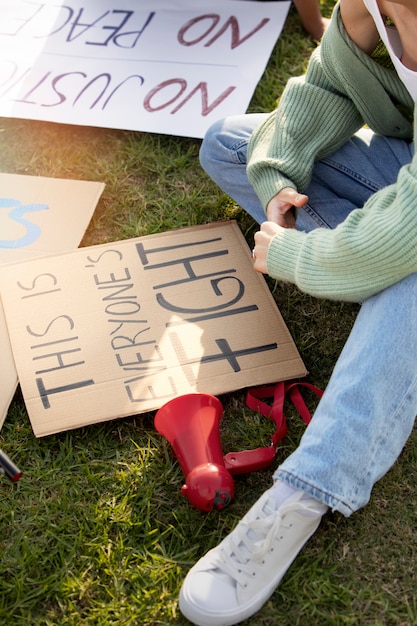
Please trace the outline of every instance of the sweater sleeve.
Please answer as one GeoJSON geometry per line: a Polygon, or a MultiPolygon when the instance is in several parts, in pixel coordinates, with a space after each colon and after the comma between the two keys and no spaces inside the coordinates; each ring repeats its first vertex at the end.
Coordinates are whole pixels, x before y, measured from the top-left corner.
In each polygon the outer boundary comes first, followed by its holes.
{"type": "MultiPolygon", "coordinates": [[[[249,142],[247,175],[265,208],[270,199],[283,188],[289,186],[304,192],[311,178],[314,161],[332,153],[344,144],[363,124],[363,119],[353,101],[329,80],[323,69],[321,58],[321,46],[313,52],[305,76],[290,79],[280,99],[278,108],[254,131],[249,142]]],[[[331,33],[338,29],[337,24],[331,24],[323,38],[337,36],[331,33]]],[[[332,21],[337,21],[334,15],[332,21]]]]}
{"type": "Polygon", "coordinates": [[[303,77],[290,79],[281,97],[278,108],[254,131],[249,142],[247,175],[265,208],[272,197],[285,187],[290,186],[303,193],[309,184],[315,160],[325,157],[340,148],[365,123],[377,133],[411,140],[412,128],[410,122],[398,108],[397,103],[401,102],[406,108],[412,109],[413,102],[395,72],[382,66],[359,49],[350,39],[344,27],[337,4],[321,44],[311,56],[306,73],[303,77]]]}
{"type": "Polygon", "coordinates": [[[307,233],[282,228],[272,241],[268,251],[267,260],[268,273],[274,278],[295,283],[302,290],[314,296],[349,301],[361,301],[375,294],[417,270],[417,155],[409,163],[401,168],[396,183],[376,192],[365,204],[362,209],[356,209],[334,230],[319,228],[307,233]]]}
{"type": "Polygon", "coordinates": [[[363,124],[363,120],[350,100],[336,93],[331,93],[323,87],[311,83],[314,60],[310,61],[310,70],[306,77],[290,80],[281,98],[279,107],[253,134],[249,143],[247,175],[265,209],[272,197],[285,187],[292,187],[301,192],[305,191],[310,181],[315,160],[331,154],[344,144],[363,124]]]}

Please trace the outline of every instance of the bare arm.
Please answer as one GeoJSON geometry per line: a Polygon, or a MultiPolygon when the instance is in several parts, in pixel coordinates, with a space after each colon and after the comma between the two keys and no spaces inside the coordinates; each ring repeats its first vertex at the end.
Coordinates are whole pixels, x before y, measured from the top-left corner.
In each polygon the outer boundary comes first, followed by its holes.
{"type": "Polygon", "coordinates": [[[379,36],[372,17],[361,0],[340,0],[340,10],[342,19],[346,30],[352,40],[359,47],[366,53],[370,54],[378,43],[379,36]]]}
{"type": "Polygon", "coordinates": [[[314,39],[319,40],[322,36],[329,20],[322,16],[320,7],[319,0],[293,0],[294,4],[299,15],[304,28],[314,39]]]}

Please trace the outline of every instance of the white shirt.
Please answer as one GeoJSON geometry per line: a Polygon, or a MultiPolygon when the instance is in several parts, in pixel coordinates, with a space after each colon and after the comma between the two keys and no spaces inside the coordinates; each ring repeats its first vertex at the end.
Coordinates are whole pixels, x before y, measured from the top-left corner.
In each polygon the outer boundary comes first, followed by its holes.
{"type": "Polygon", "coordinates": [[[390,26],[386,26],[382,17],[376,0],[363,0],[364,4],[373,18],[381,39],[384,43],[390,56],[398,75],[408,90],[414,101],[417,100],[417,72],[406,67],[401,61],[403,50],[400,38],[398,32],[395,27],[390,26]]]}

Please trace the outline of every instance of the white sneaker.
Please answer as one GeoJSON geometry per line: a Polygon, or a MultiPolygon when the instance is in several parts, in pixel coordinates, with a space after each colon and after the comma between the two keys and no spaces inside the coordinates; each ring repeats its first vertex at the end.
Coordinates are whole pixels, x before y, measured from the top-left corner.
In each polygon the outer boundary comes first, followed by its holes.
{"type": "Polygon", "coordinates": [[[323,515],[328,507],[298,490],[276,510],[267,490],[252,507],[228,536],[217,546],[200,559],[188,573],[182,585],[179,601],[180,610],[190,621],[199,626],[231,626],[248,618],[258,611],[272,594],[298,553],[317,528],[323,515]]]}

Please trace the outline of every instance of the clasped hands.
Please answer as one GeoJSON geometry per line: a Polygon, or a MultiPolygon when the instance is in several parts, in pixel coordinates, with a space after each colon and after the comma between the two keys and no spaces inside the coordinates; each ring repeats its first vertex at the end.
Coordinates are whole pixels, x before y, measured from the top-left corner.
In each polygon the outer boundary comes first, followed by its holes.
{"type": "Polygon", "coordinates": [[[286,187],[273,197],[269,202],[266,209],[267,221],[261,224],[260,229],[254,236],[255,246],[252,253],[254,261],[254,269],[259,272],[266,274],[267,272],[266,261],[268,249],[272,240],[281,228],[296,228],[294,207],[299,208],[305,205],[308,200],[308,196],[300,193],[291,187],[286,187]]]}

